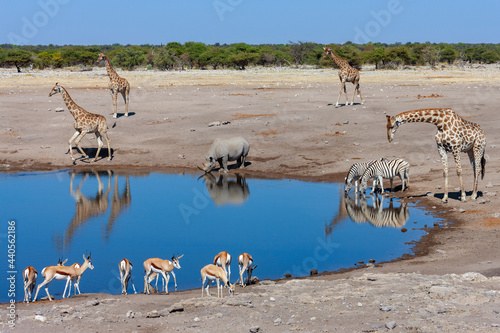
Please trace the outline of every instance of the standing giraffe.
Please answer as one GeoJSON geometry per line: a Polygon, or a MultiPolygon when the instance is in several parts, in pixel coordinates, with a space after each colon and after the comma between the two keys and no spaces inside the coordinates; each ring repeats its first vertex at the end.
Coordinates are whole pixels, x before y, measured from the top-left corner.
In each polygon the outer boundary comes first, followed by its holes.
{"type": "Polygon", "coordinates": [[[477,195],[477,188],[479,173],[484,177],[485,167],[486,161],[484,157],[486,142],[485,134],[478,124],[473,123],[463,119],[455,113],[450,108],[444,109],[423,109],[404,112],[392,117],[387,115],[387,133],[389,142],[391,142],[400,124],[408,122],[424,122],[431,123],[437,126],[438,131],[435,136],[438,150],[442,160],[445,181],[444,186],[444,194],[442,202],[446,203],[448,199],[448,171],[447,152],[452,152],[457,168],[457,174],[460,180],[461,197],[461,201],[466,201],[462,178],[462,171],[460,155],[461,152],[467,152],[474,171],[474,184],[471,199],[476,201],[477,195]]]}
{"type": "Polygon", "coordinates": [[[117,99],[118,93],[121,93],[125,103],[125,116],[128,117],[128,107],[129,99],[130,85],[128,81],[124,78],[120,77],[111,65],[110,61],[104,53],[100,53],[97,63],[104,61],[106,67],[107,73],[110,79],[108,86],[110,93],[112,97],[114,111],[113,118],[117,118],[117,99]]]}
{"type": "Polygon", "coordinates": [[[98,143],[98,149],[95,158],[92,160],[95,162],[103,145],[102,137],[106,138],[108,149],[108,161],[111,161],[110,139],[108,137],[107,132],[108,128],[106,118],[101,115],[91,113],[79,106],[73,101],[65,88],[56,83],[49,94],[49,97],[61,92],[64,101],[69,111],[73,116],[75,120],[74,127],[76,131],[69,141],[69,152],[74,164],[75,160],[72,150],[72,142],[76,137],[75,144],[76,146],[85,158],[89,158],[82,149],[79,144],[80,140],[88,133],[95,133],[98,143]]]}
{"type": "Polygon", "coordinates": [[[357,91],[359,96],[361,100],[361,104],[365,104],[364,103],[359,86],[360,75],[358,70],[350,66],[348,62],[344,59],[339,58],[328,46],[324,47],[325,52],[325,56],[329,55],[331,58],[339,68],[338,74],[341,82],[341,86],[335,107],[338,107],[339,101],[343,89],[346,97],[346,106],[349,105],[345,82],[352,82],[355,88],[354,89],[351,105],[353,105],[355,96],[357,91]]]}

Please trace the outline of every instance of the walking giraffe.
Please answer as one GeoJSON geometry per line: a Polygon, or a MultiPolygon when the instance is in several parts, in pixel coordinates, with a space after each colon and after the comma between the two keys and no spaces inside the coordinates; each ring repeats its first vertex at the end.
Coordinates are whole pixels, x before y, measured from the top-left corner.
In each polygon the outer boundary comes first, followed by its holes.
{"type": "Polygon", "coordinates": [[[104,61],[106,67],[107,73],[110,79],[108,86],[110,93],[112,97],[114,111],[113,118],[117,118],[117,99],[118,93],[121,93],[125,103],[125,116],[129,117],[128,116],[128,107],[129,101],[130,85],[128,81],[124,78],[120,77],[111,65],[110,61],[104,53],[100,53],[97,63],[104,61]]]}
{"type": "Polygon", "coordinates": [[[346,106],[349,105],[347,93],[345,84],[348,82],[352,82],[354,86],[354,90],[351,105],[353,105],[355,96],[357,91],[359,96],[361,100],[361,104],[365,104],[364,103],[359,86],[360,74],[358,70],[350,66],[348,62],[344,59],[339,58],[330,48],[329,46],[324,47],[325,52],[325,56],[328,54],[331,58],[339,68],[338,74],[341,82],[341,86],[335,107],[338,107],[339,101],[343,89],[346,97],[346,106]]]}
{"type": "Polygon", "coordinates": [[[462,178],[462,171],[460,155],[461,152],[467,152],[474,171],[474,179],[473,192],[471,198],[474,201],[477,197],[477,188],[479,172],[484,178],[485,167],[486,161],[484,157],[486,142],[485,134],[478,124],[473,123],[463,119],[455,113],[450,108],[444,109],[441,108],[437,109],[423,109],[404,112],[392,117],[387,115],[387,132],[389,143],[393,140],[394,135],[401,124],[408,122],[424,122],[431,123],[437,126],[438,131],[435,136],[438,150],[442,160],[445,183],[444,184],[444,194],[442,202],[446,203],[448,199],[448,171],[447,152],[452,152],[457,168],[457,174],[460,180],[461,197],[461,201],[466,201],[462,178]]]}
{"type": "Polygon", "coordinates": [[[108,149],[108,161],[111,161],[110,139],[108,137],[107,132],[108,128],[106,118],[101,115],[91,113],[79,106],[73,101],[65,88],[56,83],[49,94],[49,97],[61,92],[64,101],[69,111],[73,116],[75,120],[74,127],[76,131],[69,141],[69,152],[74,164],[75,162],[75,158],[72,151],[72,141],[75,140],[75,144],[85,159],[90,157],[82,150],[79,144],[81,139],[88,133],[95,133],[98,143],[98,149],[94,159],[92,160],[95,162],[103,145],[102,137],[106,138],[108,149]]]}

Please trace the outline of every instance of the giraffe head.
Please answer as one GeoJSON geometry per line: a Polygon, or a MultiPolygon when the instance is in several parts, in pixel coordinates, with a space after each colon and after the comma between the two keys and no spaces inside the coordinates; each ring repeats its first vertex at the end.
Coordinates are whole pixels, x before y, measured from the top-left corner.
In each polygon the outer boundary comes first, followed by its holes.
{"type": "Polygon", "coordinates": [[[399,125],[402,123],[399,121],[395,119],[397,118],[386,115],[387,121],[387,131],[388,141],[391,142],[393,141],[394,135],[399,127],[399,125]]]}
{"type": "Polygon", "coordinates": [[[96,60],[96,64],[99,64],[103,62],[104,60],[105,62],[106,57],[104,53],[100,53],[98,59],[96,60]]]}
{"type": "Polygon", "coordinates": [[[326,56],[332,52],[329,46],[325,46],[324,48],[325,54],[324,52],[324,56],[326,56]]]}
{"type": "Polygon", "coordinates": [[[56,94],[61,92],[62,87],[58,84],[60,83],[56,83],[54,87],[52,89],[49,94],[49,98],[50,97],[56,94]]]}

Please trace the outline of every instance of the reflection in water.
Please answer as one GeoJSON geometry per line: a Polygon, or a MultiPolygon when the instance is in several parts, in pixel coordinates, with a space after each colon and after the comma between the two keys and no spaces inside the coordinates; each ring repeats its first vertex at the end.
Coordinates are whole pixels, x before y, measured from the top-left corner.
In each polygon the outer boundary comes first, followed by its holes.
{"type": "Polygon", "coordinates": [[[111,205],[111,211],[105,232],[104,238],[107,240],[111,234],[113,226],[119,215],[123,212],[129,207],[131,203],[131,199],[129,177],[128,173],[126,176],[126,185],[121,195],[119,195],[117,174],[115,172],[114,177],[114,185],[112,198],[111,205]]]}
{"type": "Polygon", "coordinates": [[[362,195],[356,195],[354,200],[348,196],[344,197],[347,213],[353,222],[357,223],[368,222],[377,227],[389,227],[400,228],[405,225],[406,222],[409,218],[409,210],[406,203],[401,202],[400,206],[395,208],[393,204],[393,200],[391,197],[388,208],[383,208],[384,196],[371,195],[373,204],[373,206],[368,205],[366,198],[362,195]]]}
{"type": "Polygon", "coordinates": [[[325,225],[325,235],[330,237],[336,225],[337,225],[347,217],[352,221],[356,223],[363,223],[368,222],[374,226],[379,227],[389,227],[400,228],[404,226],[409,217],[409,211],[407,203],[401,203],[399,207],[394,207],[393,200],[391,197],[388,208],[383,208],[384,202],[384,196],[375,196],[371,195],[373,206],[368,205],[367,199],[362,195],[355,195],[354,199],[349,196],[342,193],[340,196],[338,211],[337,215],[333,218],[329,224],[325,225]]]}
{"type": "Polygon", "coordinates": [[[210,196],[215,204],[218,205],[234,204],[238,205],[244,203],[250,195],[248,186],[244,175],[236,174],[236,180],[228,180],[227,175],[225,174],[220,174],[218,181],[215,176],[210,173],[206,173],[200,177],[203,177],[210,196]]]}
{"type": "MultiPolygon", "coordinates": [[[[111,189],[112,170],[98,172],[94,170],[88,171],[70,171],[71,176],[70,183],[70,193],[75,201],[75,212],[73,217],[66,230],[64,237],[54,237],[55,246],[61,251],[69,246],[76,233],[90,220],[106,214],[109,206],[109,193],[111,189]],[[90,174],[95,175],[98,185],[96,194],[92,196],[82,193],[82,186],[90,174]],[[75,191],[74,189],[74,179],[77,174],[82,174],[82,178],[75,191]],[[103,174],[108,176],[108,180],[106,190],[104,190],[103,181],[100,179],[103,174]]],[[[126,184],[125,188],[121,194],[119,193],[117,173],[114,173],[114,181],[113,192],[111,202],[111,209],[107,225],[104,231],[104,239],[109,239],[115,222],[117,218],[131,203],[129,176],[126,174],[126,184]]]]}

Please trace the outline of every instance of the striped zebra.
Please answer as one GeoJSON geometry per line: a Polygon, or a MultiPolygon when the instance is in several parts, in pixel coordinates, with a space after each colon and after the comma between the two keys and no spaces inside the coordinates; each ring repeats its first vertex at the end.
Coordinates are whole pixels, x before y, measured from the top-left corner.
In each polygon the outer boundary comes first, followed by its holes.
{"type": "Polygon", "coordinates": [[[345,187],[344,191],[346,195],[350,190],[352,187],[352,183],[354,180],[355,184],[355,193],[358,193],[359,188],[358,185],[358,181],[370,166],[378,161],[388,161],[387,159],[383,158],[382,158],[378,160],[373,160],[365,162],[359,163],[354,163],[350,168],[348,172],[347,177],[345,177],[345,187]]]}
{"type": "Polygon", "coordinates": [[[371,193],[375,192],[377,180],[381,188],[382,193],[384,192],[383,183],[383,178],[390,179],[391,185],[391,192],[393,188],[393,178],[397,176],[401,179],[402,183],[402,192],[408,187],[409,179],[409,170],[410,166],[409,163],[402,159],[395,159],[390,161],[378,161],[370,166],[368,168],[362,176],[360,182],[360,190],[363,194],[367,188],[367,183],[369,179],[373,178],[373,187],[371,193]]]}

